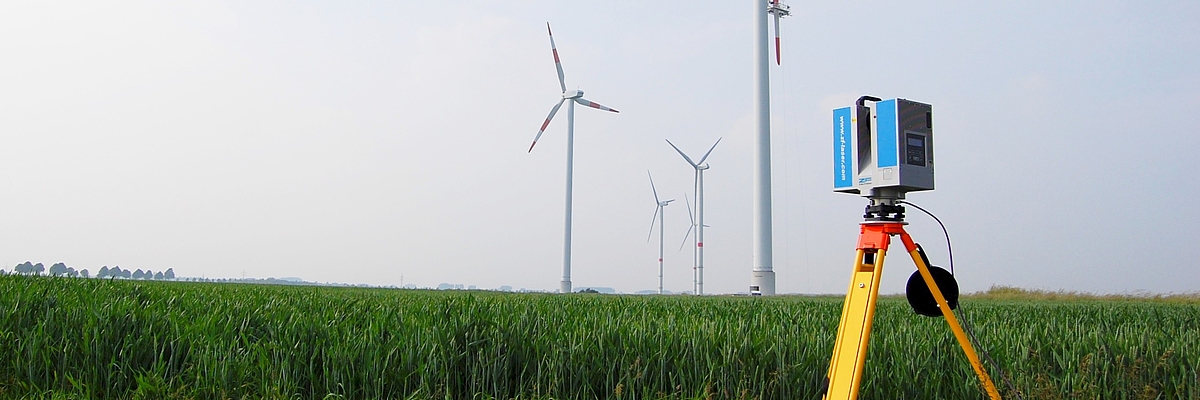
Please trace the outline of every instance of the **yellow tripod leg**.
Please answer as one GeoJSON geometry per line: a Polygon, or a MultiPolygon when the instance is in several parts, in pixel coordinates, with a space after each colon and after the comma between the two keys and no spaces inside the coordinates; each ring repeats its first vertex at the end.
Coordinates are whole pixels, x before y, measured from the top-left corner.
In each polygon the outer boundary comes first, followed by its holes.
{"type": "Polygon", "coordinates": [[[901,233],[901,238],[915,264],[934,297],[947,322],[964,351],[977,375],[991,399],[996,400],[1001,399],[997,389],[982,364],[968,338],[935,282],[916,245],[907,233],[901,233]]]}
{"type": "Polygon", "coordinates": [[[827,387],[823,399],[830,400],[856,400],[863,373],[873,318],[878,296],[879,284],[882,273],[884,258],[889,241],[889,234],[878,226],[864,225],[860,238],[852,279],[844,303],[833,354],[827,376],[827,387]]]}

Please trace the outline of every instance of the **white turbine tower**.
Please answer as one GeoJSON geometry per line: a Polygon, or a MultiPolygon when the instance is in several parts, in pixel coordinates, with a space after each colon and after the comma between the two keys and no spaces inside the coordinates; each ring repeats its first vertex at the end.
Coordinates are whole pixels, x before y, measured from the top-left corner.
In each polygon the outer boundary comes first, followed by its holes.
{"type": "Polygon", "coordinates": [[[572,215],[573,156],[573,142],[574,108],[575,103],[602,110],[618,113],[619,111],[582,98],[583,91],[577,89],[568,91],[565,82],[563,70],[560,61],[553,39],[549,23],[547,23],[547,27],[562,95],[560,100],[552,109],[534,139],[528,151],[531,152],[537,141],[545,130],[563,103],[569,100],[568,107],[566,186],[565,225],[563,260],[563,275],[560,287],[560,293],[570,293],[572,289],[571,276],[571,249],[572,215]]]}
{"type": "Polygon", "coordinates": [[[695,196],[697,202],[696,211],[696,217],[693,222],[693,227],[695,227],[697,232],[695,238],[694,261],[695,277],[694,282],[694,293],[698,295],[703,295],[703,233],[704,223],[703,176],[703,172],[710,167],[704,162],[721,140],[720,137],[698,162],[695,162],[671,142],[667,140],[668,144],[678,152],[695,170],[695,178],[694,182],[695,196]]]}
{"type": "Polygon", "coordinates": [[[755,85],[754,108],[756,116],[756,138],[754,154],[753,201],[752,207],[754,215],[753,228],[753,248],[751,286],[752,293],[756,289],[763,295],[775,295],[775,275],[773,268],[772,210],[771,187],[770,101],[768,33],[767,22],[768,14],[773,15],[775,20],[776,46],[776,60],[780,63],[779,48],[779,18],[790,15],[789,7],[776,0],[753,0],[755,5],[754,20],[754,71],[755,85]]]}
{"type": "Polygon", "coordinates": [[[652,220],[650,230],[648,234],[647,241],[649,241],[654,229],[654,224],[657,220],[659,224],[660,237],[658,262],[659,266],[659,295],[664,294],[664,287],[663,283],[664,275],[664,230],[665,208],[669,203],[674,201],[674,199],[660,200],[657,194],[652,177],[648,170],[648,178],[649,176],[656,204],[656,210],[652,220]]]}

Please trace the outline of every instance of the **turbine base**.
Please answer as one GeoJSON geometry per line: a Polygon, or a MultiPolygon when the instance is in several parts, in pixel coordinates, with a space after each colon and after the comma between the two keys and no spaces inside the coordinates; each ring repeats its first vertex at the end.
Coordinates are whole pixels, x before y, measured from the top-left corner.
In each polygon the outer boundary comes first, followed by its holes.
{"type": "Polygon", "coordinates": [[[766,295],[768,296],[776,294],[775,273],[769,270],[766,271],[756,270],[752,272],[750,291],[751,295],[766,295]]]}

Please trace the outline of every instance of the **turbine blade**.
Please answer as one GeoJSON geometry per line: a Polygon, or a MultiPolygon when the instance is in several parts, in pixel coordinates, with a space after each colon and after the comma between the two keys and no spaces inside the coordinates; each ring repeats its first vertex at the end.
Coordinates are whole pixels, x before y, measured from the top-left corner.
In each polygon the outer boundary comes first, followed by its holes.
{"type": "Polygon", "coordinates": [[[619,111],[615,109],[605,106],[599,104],[583,98],[578,98],[574,101],[582,105],[606,111],[610,111],[615,113],[619,113],[619,111]]]}
{"type": "Polygon", "coordinates": [[[652,187],[652,191],[653,191],[656,204],[662,203],[657,195],[656,189],[653,181],[652,176],[648,170],[648,176],[652,187]]]}
{"type": "Polygon", "coordinates": [[[780,33],[779,29],[780,15],[775,12],[774,17],[775,46],[777,62],[777,65],[781,65],[780,54],[780,33]]]}
{"type": "Polygon", "coordinates": [[[689,203],[688,198],[685,193],[685,204],[687,207],[689,217],[691,225],[695,225],[695,221],[694,219],[692,210],[690,206],[690,201],[689,203]]]}
{"type": "Polygon", "coordinates": [[[653,232],[655,223],[657,220],[659,213],[662,208],[661,206],[657,206],[656,209],[654,216],[652,218],[650,229],[648,233],[647,240],[647,242],[649,242],[653,232]]]}
{"type": "Polygon", "coordinates": [[[695,226],[695,220],[692,214],[693,214],[692,210],[690,206],[690,202],[688,202],[688,198],[685,193],[685,203],[687,206],[688,214],[690,221],[689,228],[684,238],[682,244],[681,242],[680,251],[685,246],[688,238],[695,226]]]}
{"type": "Polygon", "coordinates": [[[705,154],[701,159],[699,163],[697,164],[703,164],[705,160],[711,153],[719,143],[720,142],[722,138],[719,138],[710,149],[705,154]]]}
{"type": "Polygon", "coordinates": [[[547,27],[551,45],[553,55],[561,90],[565,93],[566,91],[565,81],[563,69],[561,65],[560,59],[553,39],[552,32],[550,28],[550,25],[547,21],[547,27]]]}
{"type": "Polygon", "coordinates": [[[683,240],[679,249],[680,250],[682,250],[686,245],[688,238],[694,227],[695,226],[689,226],[689,228],[683,240]]]}
{"type": "Polygon", "coordinates": [[[669,145],[673,148],[691,165],[695,168],[699,168],[699,165],[691,160],[690,158],[676,146],[668,140],[666,140],[669,145]]]}
{"type": "Polygon", "coordinates": [[[562,99],[553,107],[548,116],[539,130],[528,151],[531,152],[536,143],[547,127],[565,100],[566,99],[562,99]]]}

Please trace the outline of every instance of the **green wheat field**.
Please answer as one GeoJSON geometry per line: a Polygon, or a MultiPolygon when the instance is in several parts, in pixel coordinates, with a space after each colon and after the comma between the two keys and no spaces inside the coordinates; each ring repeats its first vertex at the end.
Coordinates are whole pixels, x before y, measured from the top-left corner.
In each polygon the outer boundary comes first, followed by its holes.
{"type": "MultiPolygon", "coordinates": [[[[818,399],[841,309],[841,297],[760,297],[519,294],[469,291],[436,291],[80,279],[0,275],[0,398],[73,399],[818,399]]],[[[1104,298],[1000,289],[962,299],[962,310],[997,366],[1010,378],[1011,388],[992,365],[987,366],[1007,399],[1200,399],[1200,300],[1195,295],[1160,298],[1104,298]]],[[[915,315],[902,297],[886,297],[879,302],[860,399],[982,399],[986,396],[943,319],[915,315]]]]}

